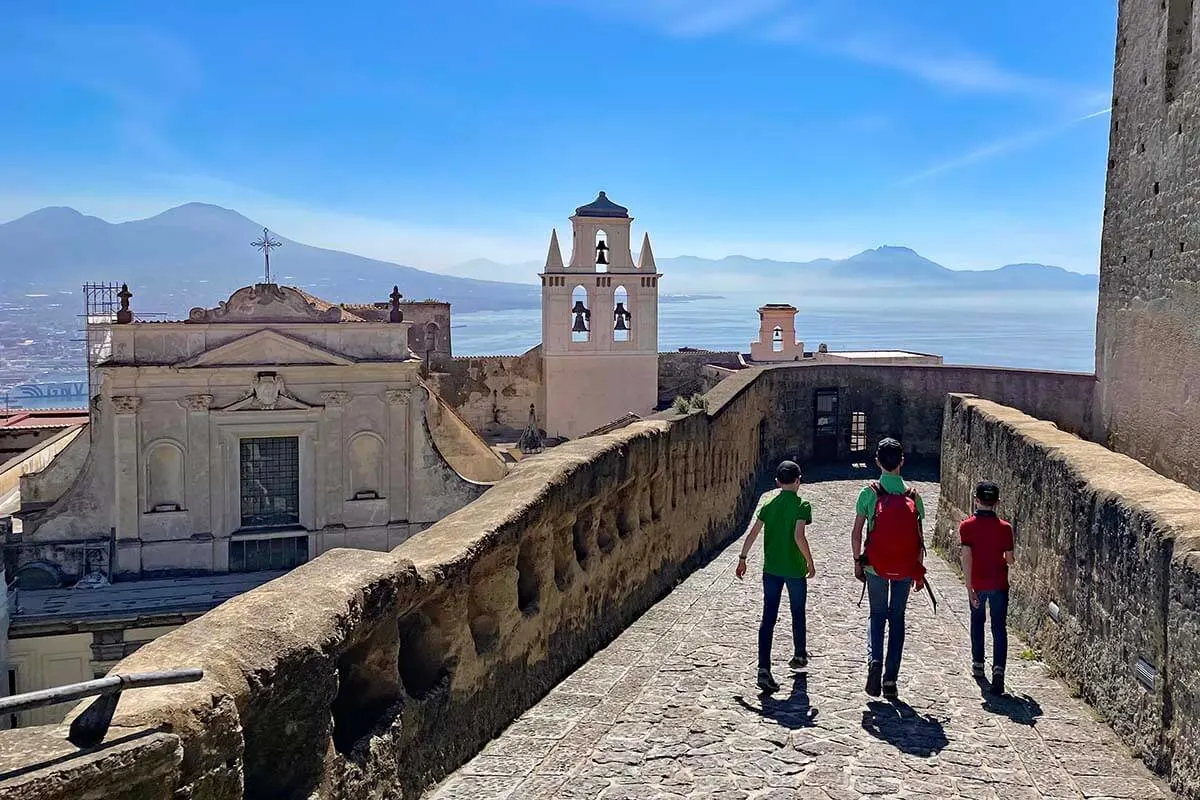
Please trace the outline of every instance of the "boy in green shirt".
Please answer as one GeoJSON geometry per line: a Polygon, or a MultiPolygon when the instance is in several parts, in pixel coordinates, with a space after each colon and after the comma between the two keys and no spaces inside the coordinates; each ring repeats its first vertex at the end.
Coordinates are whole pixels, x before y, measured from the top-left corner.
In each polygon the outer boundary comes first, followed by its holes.
{"type": "Polygon", "coordinates": [[[805,610],[808,578],[815,577],[815,568],[805,530],[812,520],[811,504],[798,495],[801,472],[794,461],[784,461],[778,466],[776,476],[777,494],[762,504],[751,530],[743,546],[735,573],[737,578],[742,579],[747,569],[747,555],[759,533],[765,529],[763,578],[764,596],[763,614],[758,637],[758,686],[765,692],[776,692],[780,687],[771,675],[770,660],[774,626],[777,620],[783,587],[787,587],[792,622],[794,654],[788,666],[797,670],[806,668],[807,662],[805,610]]]}

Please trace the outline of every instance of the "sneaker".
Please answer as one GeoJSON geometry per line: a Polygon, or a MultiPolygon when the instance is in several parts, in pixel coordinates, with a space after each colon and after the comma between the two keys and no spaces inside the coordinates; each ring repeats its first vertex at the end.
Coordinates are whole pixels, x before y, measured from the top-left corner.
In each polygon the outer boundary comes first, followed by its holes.
{"type": "Polygon", "coordinates": [[[982,679],[985,677],[985,666],[983,662],[973,662],[971,668],[971,673],[973,678],[982,679]]]}
{"type": "Polygon", "coordinates": [[[882,684],[882,694],[885,700],[894,700],[898,699],[898,689],[896,681],[884,681],[882,684]]]}
{"type": "Polygon", "coordinates": [[[1000,696],[1005,695],[1004,680],[1004,672],[1001,670],[995,670],[991,681],[990,692],[995,695],[1000,696]]]}
{"type": "Polygon", "coordinates": [[[865,690],[867,695],[874,697],[879,697],[881,690],[882,668],[882,662],[876,661],[872,661],[869,665],[865,690]]]}
{"type": "Polygon", "coordinates": [[[808,658],[804,655],[795,655],[789,662],[789,668],[795,670],[801,670],[807,668],[808,658]]]}
{"type": "Polygon", "coordinates": [[[774,692],[779,690],[779,685],[772,676],[769,669],[760,668],[758,671],[757,680],[758,687],[765,692],[774,692]]]}

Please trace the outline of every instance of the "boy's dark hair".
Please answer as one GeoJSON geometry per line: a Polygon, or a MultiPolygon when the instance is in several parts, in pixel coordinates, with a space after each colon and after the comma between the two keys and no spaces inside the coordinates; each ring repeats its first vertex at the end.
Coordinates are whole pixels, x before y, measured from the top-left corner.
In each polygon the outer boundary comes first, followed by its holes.
{"type": "Polygon", "coordinates": [[[877,447],[876,457],[883,469],[888,471],[892,471],[898,468],[903,460],[904,452],[902,444],[896,439],[889,437],[880,441],[877,447]]]}
{"type": "Polygon", "coordinates": [[[799,465],[793,461],[785,460],[778,465],[776,473],[776,479],[779,483],[787,485],[794,484],[799,480],[801,473],[799,465]]]}
{"type": "Polygon", "coordinates": [[[982,481],[977,486],[975,494],[976,499],[983,503],[990,505],[994,505],[998,502],[1000,495],[1000,490],[997,484],[991,481],[982,481]]]}

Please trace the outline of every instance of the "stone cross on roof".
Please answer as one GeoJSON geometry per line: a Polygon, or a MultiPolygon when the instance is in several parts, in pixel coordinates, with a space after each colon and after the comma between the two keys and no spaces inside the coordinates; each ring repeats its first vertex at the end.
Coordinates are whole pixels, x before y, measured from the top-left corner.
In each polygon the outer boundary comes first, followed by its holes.
{"type": "Polygon", "coordinates": [[[282,243],[271,236],[269,230],[264,227],[262,237],[250,244],[263,252],[265,263],[265,276],[264,283],[271,284],[269,255],[273,248],[281,247],[282,243]]]}

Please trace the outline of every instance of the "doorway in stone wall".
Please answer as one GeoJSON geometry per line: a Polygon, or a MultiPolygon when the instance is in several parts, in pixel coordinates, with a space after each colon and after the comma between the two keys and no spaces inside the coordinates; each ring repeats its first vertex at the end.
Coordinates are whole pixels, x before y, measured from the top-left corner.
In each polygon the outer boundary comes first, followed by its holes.
{"type": "Polygon", "coordinates": [[[828,462],[838,460],[838,388],[826,388],[816,390],[814,402],[813,446],[812,450],[814,462],[828,462]]]}

